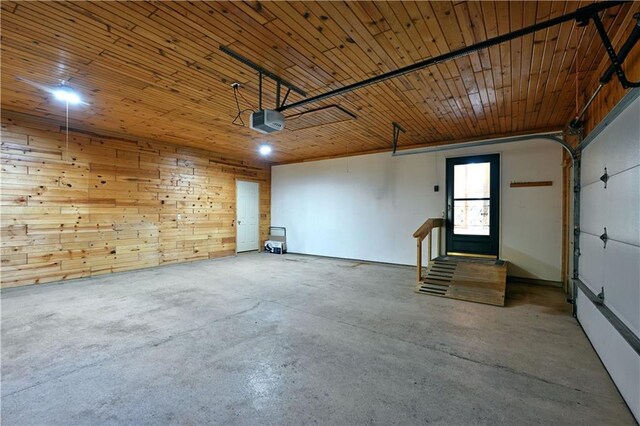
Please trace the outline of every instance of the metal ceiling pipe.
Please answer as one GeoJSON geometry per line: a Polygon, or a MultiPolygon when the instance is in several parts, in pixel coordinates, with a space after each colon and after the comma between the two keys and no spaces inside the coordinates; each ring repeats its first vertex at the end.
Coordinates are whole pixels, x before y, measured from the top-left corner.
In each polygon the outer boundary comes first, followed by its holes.
{"type": "Polygon", "coordinates": [[[241,55],[232,50],[224,45],[220,45],[218,49],[231,57],[253,69],[264,76],[269,78],[276,82],[280,82],[284,86],[293,91],[303,96],[307,96],[306,92],[298,87],[283,79],[266,69],[260,66],[241,55]]]}
{"type": "Polygon", "coordinates": [[[478,50],[487,48],[563,23],[574,20],[582,20],[596,15],[602,11],[628,2],[626,1],[611,1],[596,3],[578,9],[574,12],[539,23],[499,36],[459,49],[434,57],[358,82],[321,94],[286,105],[276,109],[281,112],[288,109],[295,108],[311,103],[316,102],[339,95],[373,84],[409,73],[443,62],[472,53],[478,50]]]}
{"type": "Polygon", "coordinates": [[[489,145],[517,142],[538,139],[548,140],[560,144],[571,156],[575,161],[577,154],[575,149],[567,142],[562,138],[563,132],[553,132],[514,136],[499,138],[487,139],[476,141],[464,142],[446,145],[440,145],[436,146],[398,151],[392,153],[392,157],[400,156],[436,152],[489,145]]]}

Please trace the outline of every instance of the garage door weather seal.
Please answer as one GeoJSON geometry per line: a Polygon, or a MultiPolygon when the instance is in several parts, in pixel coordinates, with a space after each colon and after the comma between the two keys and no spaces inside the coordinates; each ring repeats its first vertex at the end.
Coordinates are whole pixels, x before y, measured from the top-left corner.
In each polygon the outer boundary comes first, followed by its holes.
{"type": "Polygon", "coordinates": [[[588,286],[579,279],[573,279],[574,282],[577,286],[602,314],[619,333],[632,348],[640,355],[640,338],[625,324],[608,308],[604,302],[604,297],[600,297],[594,293],[588,286]]]}

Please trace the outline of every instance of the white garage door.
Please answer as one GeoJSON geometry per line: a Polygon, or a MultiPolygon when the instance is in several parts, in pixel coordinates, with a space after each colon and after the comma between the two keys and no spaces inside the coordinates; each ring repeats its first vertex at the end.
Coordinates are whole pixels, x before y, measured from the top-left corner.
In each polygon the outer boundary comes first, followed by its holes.
{"type": "MultiPolygon", "coordinates": [[[[604,306],[618,318],[628,330],[627,337],[640,336],[640,97],[635,100],[586,146],[582,154],[581,189],[579,278],[594,295],[604,290],[604,306]],[[606,184],[599,178],[606,173],[608,177],[606,184]],[[606,232],[607,236],[606,244],[600,237],[606,232]]],[[[640,419],[640,356],[634,347],[606,317],[605,309],[599,309],[588,297],[588,290],[580,289],[577,296],[577,311],[578,319],[636,418],[640,419]]]]}

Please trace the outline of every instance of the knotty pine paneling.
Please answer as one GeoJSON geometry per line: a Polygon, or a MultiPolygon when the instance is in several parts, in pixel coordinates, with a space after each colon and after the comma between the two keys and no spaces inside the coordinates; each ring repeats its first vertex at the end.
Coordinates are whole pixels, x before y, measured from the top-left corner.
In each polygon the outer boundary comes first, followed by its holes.
{"type": "Polygon", "coordinates": [[[266,239],[270,222],[270,166],[227,158],[212,152],[152,141],[128,140],[71,132],[67,146],[64,129],[35,119],[2,118],[1,173],[1,286],[7,287],[69,279],[175,263],[234,255],[236,247],[235,209],[236,179],[260,182],[260,224],[261,242],[266,239]]]}
{"type": "MultiPolygon", "coordinates": [[[[407,131],[398,139],[400,149],[565,128],[575,110],[575,81],[578,76],[580,94],[592,91],[592,79],[605,56],[593,24],[579,29],[571,21],[531,35],[311,105],[287,111],[287,116],[335,102],[357,114],[358,120],[328,121],[315,113],[289,120],[283,132],[266,136],[231,123],[237,111],[230,83],[242,82],[241,108],[257,109],[258,83],[256,72],[219,51],[223,44],[315,95],[540,22],[568,13],[593,1],[495,1],[406,1],[328,2],[324,1],[250,2],[91,2],[87,1],[25,2],[4,1],[0,4],[2,33],[2,108],[47,117],[64,117],[63,107],[48,94],[16,79],[25,78],[47,86],[64,80],[79,91],[89,104],[71,111],[71,123],[98,132],[108,131],[220,152],[242,158],[256,158],[255,145],[267,142],[274,144],[273,161],[279,163],[340,156],[391,149],[391,121],[399,122],[407,131]],[[317,126],[299,125],[304,120],[323,122],[317,126]]],[[[631,16],[640,10],[640,2],[631,2],[602,14],[603,23],[613,40],[631,28],[631,16]]],[[[264,106],[274,107],[275,84],[265,81],[264,106]]],[[[292,93],[289,102],[302,99],[292,93]]]]}

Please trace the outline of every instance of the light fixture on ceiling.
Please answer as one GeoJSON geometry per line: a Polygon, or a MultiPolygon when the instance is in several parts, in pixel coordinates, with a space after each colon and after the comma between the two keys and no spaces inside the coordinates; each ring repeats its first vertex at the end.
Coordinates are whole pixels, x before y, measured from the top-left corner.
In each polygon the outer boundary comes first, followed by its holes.
{"type": "Polygon", "coordinates": [[[269,145],[261,145],[259,149],[259,153],[264,156],[268,155],[271,153],[272,149],[269,145]]]}
{"type": "Polygon", "coordinates": [[[88,103],[83,101],[79,93],[66,84],[66,80],[62,80],[55,86],[53,86],[32,81],[22,77],[15,77],[19,81],[25,83],[51,95],[57,100],[64,102],[71,105],[83,104],[84,105],[89,105],[88,103]]]}
{"type": "Polygon", "coordinates": [[[69,88],[63,85],[52,92],[52,93],[57,100],[63,101],[69,104],[73,105],[78,104],[82,102],[80,96],[75,92],[69,88]]]}
{"type": "Polygon", "coordinates": [[[67,160],[70,161],[69,148],[69,105],[77,105],[81,104],[86,105],[90,105],[86,102],[83,102],[79,94],[66,85],[66,81],[62,80],[57,86],[51,86],[31,81],[21,77],[16,77],[17,80],[32,86],[42,91],[49,93],[56,99],[65,103],[65,123],[66,145],[66,152],[67,160]]]}

